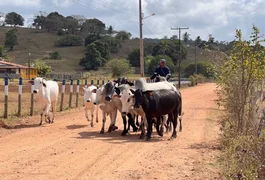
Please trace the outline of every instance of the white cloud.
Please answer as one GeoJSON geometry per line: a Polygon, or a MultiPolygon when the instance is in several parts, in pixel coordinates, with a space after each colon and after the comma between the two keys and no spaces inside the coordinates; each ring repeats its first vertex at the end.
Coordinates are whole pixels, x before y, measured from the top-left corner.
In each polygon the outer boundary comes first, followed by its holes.
{"type": "Polygon", "coordinates": [[[41,4],[41,0],[0,0],[0,6],[39,6],[41,4]]]}
{"type": "Polygon", "coordinates": [[[67,7],[71,5],[72,5],[72,1],[68,0],[52,0],[52,3],[56,6],[63,7],[67,7]]]}

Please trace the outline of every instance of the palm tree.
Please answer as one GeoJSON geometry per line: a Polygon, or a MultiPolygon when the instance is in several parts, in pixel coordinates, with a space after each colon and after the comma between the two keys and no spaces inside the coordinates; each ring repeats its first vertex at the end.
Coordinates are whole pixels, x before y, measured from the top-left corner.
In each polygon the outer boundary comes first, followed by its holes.
{"type": "Polygon", "coordinates": [[[162,40],[159,45],[160,47],[160,51],[159,49],[158,54],[162,54],[165,55],[166,53],[167,52],[171,50],[171,47],[168,40],[162,40]]]}
{"type": "Polygon", "coordinates": [[[188,42],[190,38],[190,34],[186,32],[185,32],[183,36],[183,40],[186,45],[187,45],[188,42]]]}

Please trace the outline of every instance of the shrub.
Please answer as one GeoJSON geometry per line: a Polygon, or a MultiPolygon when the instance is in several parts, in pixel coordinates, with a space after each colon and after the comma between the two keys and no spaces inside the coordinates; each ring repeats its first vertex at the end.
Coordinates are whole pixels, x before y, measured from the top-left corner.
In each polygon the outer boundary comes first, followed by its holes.
{"type": "Polygon", "coordinates": [[[81,37],[80,36],[72,35],[68,35],[66,36],[65,36],[59,39],[55,42],[55,46],[63,47],[66,46],[81,46],[83,43],[83,41],[81,37]]]}
{"type": "Polygon", "coordinates": [[[60,29],[57,31],[57,35],[61,36],[66,34],[66,32],[64,30],[60,29]]]}
{"type": "Polygon", "coordinates": [[[190,86],[195,86],[196,84],[196,77],[192,75],[189,77],[190,81],[190,86]]]}
{"type": "Polygon", "coordinates": [[[105,69],[109,70],[112,74],[112,77],[118,77],[132,73],[133,73],[134,70],[133,69],[128,61],[129,60],[123,59],[113,59],[106,63],[105,68],[105,69]]]}
{"type": "Polygon", "coordinates": [[[52,59],[57,60],[61,59],[61,58],[60,54],[56,51],[54,52],[49,53],[49,59],[52,59]]]}
{"type": "Polygon", "coordinates": [[[35,67],[37,69],[38,73],[38,75],[43,76],[44,76],[52,71],[51,66],[49,66],[42,60],[36,59],[38,60],[35,60],[33,64],[34,64],[33,67],[35,67]]]}

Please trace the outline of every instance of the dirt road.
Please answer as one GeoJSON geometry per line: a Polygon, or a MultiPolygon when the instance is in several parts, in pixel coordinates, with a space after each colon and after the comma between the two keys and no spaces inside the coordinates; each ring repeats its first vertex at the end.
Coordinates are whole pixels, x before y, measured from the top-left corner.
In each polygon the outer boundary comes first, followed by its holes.
{"type": "MultiPolygon", "coordinates": [[[[216,163],[217,157],[219,154],[217,141],[219,130],[219,126],[217,122],[217,110],[214,101],[217,98],[214,92],[215,84],[206,84],[182,90],[184,115],[183,120],[183,132],[178,133],[177,139],[173,141],[167,141],[171,133],[165,135],[162,139],[154,131],[152,141],[148,142],[138,139],[140,133],[132,133],[126,137],[120,136],[122,127],[122,122],[120,116],[117,121],[119,130],[110,134],[107,133],[103,135],[99,134],[101,122],[97,124],[92,129],[84,117],[83,109],[74,111],[57,114],[54,125],[45,124],[41,127],[30,125],[28,127],[12,130],[5,130],[5,135],[0,136],[0,180],[9,179],[57,179],[123,179],[159,179],[195,179],[199,180],[203,179],[220,179],[216,163]]],[[[39,117],[37,116],[32,119],[38,124],[39,117]]]]}

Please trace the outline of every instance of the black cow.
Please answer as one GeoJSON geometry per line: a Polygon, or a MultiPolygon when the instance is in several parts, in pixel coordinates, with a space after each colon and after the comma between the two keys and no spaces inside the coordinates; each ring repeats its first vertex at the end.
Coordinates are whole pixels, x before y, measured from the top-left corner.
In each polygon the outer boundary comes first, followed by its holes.
{"type": "MultiPolygon", "coordinates": [[[[159,132],[158,127],[159,129],[160,122],[160,118],[163,114],[164,115],[168,114],[168,118],[173,124],[173,132],[171,138],[172,140],[176,138],[177,136],[176,128],[177,126],[177,122],[178,116],[180,119],[180,131],[182,128],[181,118],[182,112],[182,100],[181,95],[177,92],[173,90],[164,89],[151,91],[147,91],[143,92],[142,90],[138,89],[135,91],[131,89],[131,92],[134,94],[135,98],[135,103],[134,107],[137,108],[141,105],[146,115],[146,116],[148,123],[147,137],[146,141],[151,139],[152,129],[152,125],[153,123],[152,118],[156,117],[157,119],[157,123],[156,127],[158,132],[159,132]]],[[[160,137],[163,134],[159,133],[160,137]]]]}
{"type": "MultiPolygon", "coordinates": [[[[128,130],[131,125],[133,128],[133,132],[136,132],[138,129],[135,125],[133,116],[129,113],[127,114],[128,120],[128,129],[126,129],[127,125],[126,114],[124,115],[123,113],[122,115],[124,127],[124,129],[121,135],[124,136],[128,133],[128,130]]],[[[116,98],[118,97],[112,97],[114,96],[115,88],[115,84],[114,84],[110,82],[108,82],[105,86],[105,92],[106,90],[105,99],[106,101],[110,101],[113,99],[111,98],[116,98]]],[[[117,106],[118,109],[121,113],[121,107],[119,107],[121,104],[121,102],[119,98],[120,103],[117,106]]],[[[127,83],[129,83],[128,81],[127,83]]]]}

